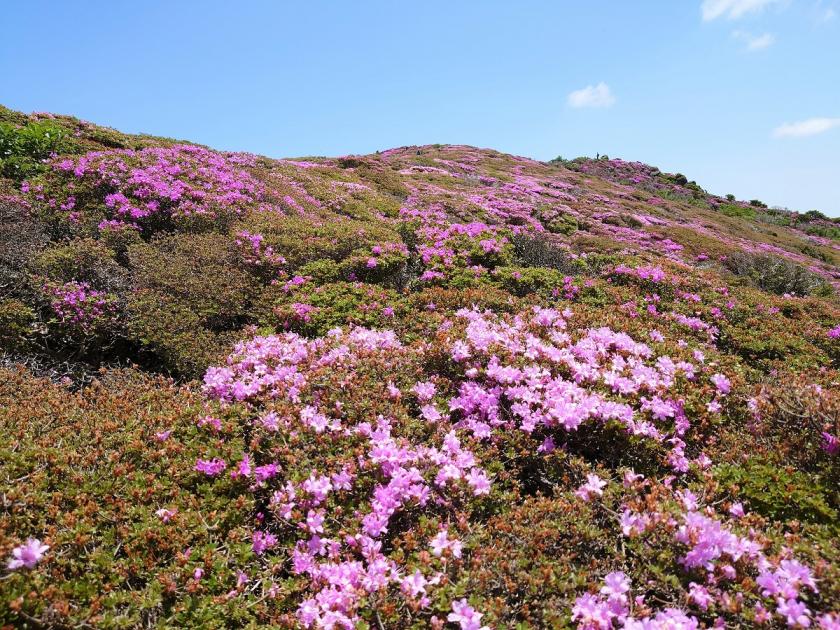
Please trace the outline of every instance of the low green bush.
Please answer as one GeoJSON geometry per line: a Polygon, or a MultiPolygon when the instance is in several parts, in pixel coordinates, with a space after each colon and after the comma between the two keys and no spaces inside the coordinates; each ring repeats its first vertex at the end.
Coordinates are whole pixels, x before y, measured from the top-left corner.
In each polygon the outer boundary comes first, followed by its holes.
{"type": "Polygon", "coordinates": [[[261,285],[243,262],[238,248],[230,237],[219,234],[184,234],[164,237],[129,247],[128,254],[135,289],[152,290],[167,297],[197,318],[206,329],[217,331],[238,329],[248,319],[249,305],[261,289],[261,285]]]}
{"type": "Polygon", "coordinates": [[[53,153],[68,152],[68,133],[64,128],[50,121],[31,121],[21,127],[10,123],[0,122],[0,174],[13,180],[20,181],[46,170],[44,162],[53,153]]]}
{"type": "Polygon", "coordinates": [[[744,252],[737,252],[726,258],[725,266],[736,275],[744,277],[763,290],[780,295],[785,294],[804,296],[815,294],[823,294],[831,288],[823,277],[810,271],[803,266],[778,256],[770,254],[759,254],[744,252]]]}
{"type": "Polygon", "coordinates": [[[837,527],[840,522],[840,512],[830,506],[828,495],[831,490],[822,486],[814,477],[790,468],[780,467],[777,463],[751,459],[741,465],[722,465],[715,469],[715,478],[730,490],[732,496],[742,497],[749,508],[770,519],[777,521],[796,520],[814,523],[832,524],[837,527]]]}
{"type": "Polygon", "coordinates": [[[756,213],[753,208],[734,204],[722,204],[718,207],[718,211],[727,216],[748,219],[753,219],[756,217],[756,213]]]}
{"type": "Polygon", "coordinates": [[[19,352],[27,348],[29,344],[28,338],[32,331],[32,326],[35,320],[35,313],[27,304],[15,299],[0,300],[0,347],[12,352],[19,352]]]}

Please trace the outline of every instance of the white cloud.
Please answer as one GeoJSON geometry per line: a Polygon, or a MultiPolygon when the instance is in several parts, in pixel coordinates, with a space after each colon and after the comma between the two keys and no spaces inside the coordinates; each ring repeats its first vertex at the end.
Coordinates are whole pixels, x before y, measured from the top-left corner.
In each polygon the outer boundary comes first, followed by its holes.
{"type": "Polygon", "coordinates": [[[570,93],[567,100],[569,105],[576,108],[593,107],[608,107],[614,104],[616,100],[611,91],[608,85],[600,81],[597,85],[590,85],[570,93]]]}
{"type": "Polygon", "coordinates": [[[773,130],[773,136],[777,138],[794,138],[805,137],[820,134],[840,126],[840,118],[835,118],[817,117],[791,123],[785,123],[781,125],[773,130]]]}
{"type": "Polygon", "coordinates": [[[782,0],[703,0],[701,7],[702,17],[704,21],[711,21],[723,16],[731,20],[737,19],[749,13],[758,12],[770,5],[780,2],[782,0]]]}
{"type": "Polygon", "coordinates": [[[815,24],[825,24],[834,20],[837,16],[837,12],[834,7],[836,1],[832,0],[814,0],[811,11],[815,24]]]}
{"type": "Polygon", "coordinates": [[[775,36],[770,33],[765,33],[761,35],[754,35],[748,32],[742,31],[734,31],[732,36],[746,44],[746,50],[753,52],[767,48],[775,42],[775,36]]]}

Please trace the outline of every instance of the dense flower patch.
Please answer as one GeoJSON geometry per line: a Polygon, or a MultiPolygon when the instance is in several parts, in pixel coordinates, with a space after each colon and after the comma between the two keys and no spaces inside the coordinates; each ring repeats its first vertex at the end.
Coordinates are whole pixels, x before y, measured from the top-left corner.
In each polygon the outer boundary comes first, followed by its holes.
{"type": "Polygon", "coordinates": [[[72,281],[59,286],[45,287],[46,292],[51,296],[51,307],[60,321],[64,324],[75,326],[85,329],[90,329],[100,320],[107,317],[113,310],[113,297],[101,291],[92,289],[88,283],[72,281]]]}
{"type": "Polygon", "coordinates": [[[170,219],[187,219],[193,216],[214,218],[223,213],[242,213],[243,206],[261,200],[264,196],[264,187],[241,167],[254,164],[253,156],[233,154],[225,156],[193,145],[176,145],[165,148],[146,148],[139,151],[128,149],[106,152],[94,151],[77,158],[55,159],[52,164],[53,177],[46,185],[24,182],[21,190],[51,208],[56,208],[60,217],[74,225],[94,218],[85,215],[84,210],[94,200],[99,216],[98,230],[140,229],[170,219]]]}
{"type": "MultiPolygon", "coordinates": [[[[395,537],[422,539],[425,528],[421,514],[438,516],[438,531],[428,542],[433,557],[459,560],[464,552],[456,530],[470,528],[469,518],[494,486],[479,454],[485,442],[502,451],[512,431],[526,434],[534,453],[550,453],[577,432],[590,433],[593,425],[608,425],[619,433],[663,444],[662,463],[681,474],[691,469],[683,438],[691,431],[692,405],[686,405],[687,388],[709,380],[712,402],[731,393],[731,381],[719,372],[704,377],[702,365],[655,355],[649,346],[606,328],[570,331],[567,322],[573,313],[537,307],[508,321],[480,311],[462,310],[442,325],[437,341],[448,356],[449,368],[407,388],[389,381],[370,394],[386,401],[358,416],[333,389],[343,390],[368,363],[391,362],[388,373],[398,379],[403,363],[424,364],[429,347],[404,347],[393,333],[358,328],[309,341],[291,333],[281,337],[259,337],[238,345],[225,366],[210,369],[203,387],[216,412],[241,418],[231,431],[215,416],[202,416],[198,422],[215,435],[246,436],[247,447],[238,463],[199,458],[195,470],[213,478],[228,470],[262,506],[253,535],[253,553],[291,562],[291,572],[310,578],[296,615],[304,627],[354,627],[365,602],[398,594],[421,611],[431,604],[430,594],[443,579],[446,563],[431,573],[414,567],[418,560],[386,544],[395,537]],[[324,454],[325,439],[330,443],[329,452],[353,454],[345,457],[324,454]]],[[[717,563],[725,559],[755,572],[764,597],[779,595],[775,613],[786,618],[809,619],[813,613],[800,599],[800,585],[818,591],[810,569],[793,560],[783,560],[779,570],[761,553],[762,544],[736,535],[699,508],[697,497],[687,488],[674,493],[684,509],[672,538],[688,548],[679,562],[686,571],[705,569],[710,584],[736,579],[736,568],[717,563]]],[[[608,598],[579,597],[571,614],[584,627],[613,627],[613,619],[633,627],[624,593],[629,589],[621,573],[608,575],[608,598]]],[[[623,536],[638,536],[675,518],[656,511],[637,512],[626,506],[618,519],[623,536]]],[[[673,607],[637,622],[646,627],[697,627],[697,619],[673,607]]],[[[582,502],[598,500],[608,482],[591,472],[574,492],[582,502]]],[[[693,602],[703,610],[718,600],[705,587],[692,581],[693,602]]],[[[475,627],[460,601],[454,601],[454,618],[465,627],[475,627]]],[[[697,452],[693,461],[699,470],[712,465],[706,453],[697,452]]],[[[644,477],[626,472],[625,485],[634,489],[644,477]]],[[[739,505],[732,513],[744,516],[739,505]]]]}

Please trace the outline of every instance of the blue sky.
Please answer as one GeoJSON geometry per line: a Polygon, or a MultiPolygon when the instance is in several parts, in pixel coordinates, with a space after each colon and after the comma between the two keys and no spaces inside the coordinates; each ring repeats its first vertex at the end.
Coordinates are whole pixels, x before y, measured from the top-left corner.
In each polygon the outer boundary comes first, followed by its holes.
{"type": "Polygon", "coordinates": [[[600,154],[647,162],[688,176],[712,192],[840,216],[840,0],[686,0],[498,2],[491,1],[355,2],[208,1],[82,2],[7,0],[2,11],[6,27],[0,41],[0,103],[19,110],[65,113],[130,132],[145,132],[191,140],[224,149],[246,150],[277,157],[361,153],[410,144],[464,143],[542,159],[600,154]]]}

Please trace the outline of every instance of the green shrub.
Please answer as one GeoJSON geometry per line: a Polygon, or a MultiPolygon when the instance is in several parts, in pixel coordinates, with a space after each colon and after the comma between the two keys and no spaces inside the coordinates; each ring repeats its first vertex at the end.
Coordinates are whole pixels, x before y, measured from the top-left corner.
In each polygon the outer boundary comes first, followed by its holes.
{"type": "Polygon", "coordinates": [[[249,306],[260,290],[260,285],[241,260],[239,251],[230,237],[218,234],[183,234],[164,237],[130,247],[128,253],[136,289],[151,290],[167,297],[170,302],[179,304],[197,318],[206,329],[217,331],[237,330],[248,320],[249,306]]]}
{"type": "Polygon", "coordinates": [[[840,227],[817,225],[806,225],[800,229],[807,234],[835,240],[840,240],[840,227]]]}
{"type": "Polygon", "coordinates": [[[723,214],[730,217],[735,217],[749,219],[753,219],[757,216],[755,210],[749,207],[733,204],[721,204],[717,210],[723,214]]]}
{"type": "Polygon", "coordinates": [[[31,327],[34,321],[34,313],[32,309],[21,301],[13,299],[0,300],[0,352],[18,352],[28,347],[28,337],[31,332],[31,327]]]}
{"type": "Polygon", "coordinates": [[[325,284],[341,280],[344,271],[341,265],[332,259],[326,258],[306,263],[297,269],[297,274],[302,276],[317,284],[325,284]]]}
{"type": "Polygon", "coordinates": [[[802,296],[821,293],[831,289],[829,284],[820,276],[810,271],[801,265],[775,255],[738,252],[726,257],[725,266],[736,275],[746,278],[763,290],[778,294],[789,294],[802,296]]]}
{"type": "Polygon", "coordinates": [[[403,306],[400,302],[398,294],[392,290],[360,282],[336,282],[317,286],[313,286],[295,292],[284,298],[283,302],[276,307],[269,323],[281,330],[291,330],[313,336],[321,336],[334,327],[355,325],[373,328],[387,328],[393,326],[395,318],[402,314],[403,306]]]}
{"type": "Polygon", "coordinates": [[[379,189],[392,195],[396,198],[401,200],[407,198],[410,192],[403,182],[399,174],[389,168],[380,167],[376,168],[366,164],[357,168],[356,174],[366,181],[371,181],[375,183],[379,189]]]}
{"type": "Polygon", "coordinates": [[[763,212],[756,215],[755,219],[760,222],[774,225],[787,227],[792,225],[794,221],[792,213],[782,210],[768,209],[763,212]]]}
{"type": "MultiPolygon", "coordinates": [[[[231,501],[224,484],[212,484],[198,478],[191,468],[206,448],[206,439],[194,425],[200,402],[195,392],[135,371],[108,372],[78,393],[23,373],[0,368],[0,475],[5,502],[0,524],[0,556],[8,558],[13,547],[30,536],[42,538],[51,547],[49,565],[45,570],[4,574],[0,623],[4,627],[68,627],[80,625],[114,628],[152,626],[179,627],[216,627],[254,623],[264,605],[245,607],[225,602],[224,596],[236,582],[235,566],[251,557],[247,515],[254,509],[246,500],[231,501]],[[155,513],[163,507],[176,512],[167,524],[155,513]],[[200,584],[193,579],[193,571],[200,566],[208,575],[200,584]],[[172,430],[172,438],[162,441],[155,434],[172,430]],[[230,565],[215,558],[220,549],[230,565]]],[[[220,457],[231,457],[231,450],[238,448],[235,441],[220,446],[220,457]]]]}
{"type": "Polygon", "coordinates": [[[546,222],[546,228],[551,232],[557,234],[561,234],[569,236],[575,233],[580,227],[577,220],[572,216],[565,214],[560,214],[559,216],[546,222]]]}
{"type": "Polygon", "coordinates": [[[544,297],[556,297],[561,294],[564,284],[564,279],[567,275],[555,269],[532,267],[501,267],[496,270],[494,278],[504,290],[517,296],[522,297],[532,294],[539,294],[544,297]]]}
{"type": "Polygon", "coordinates": [[[819,211],[815,210],[811,210],[802,214],[800,220],[804,222],[810,222],[818,220],[829,221],[830,219],[826,215],[819,211]]]}
{"type": "Polygon", "coordinates": [[[50,121],[35,121],[20,127],[7,123],[0,123],[0,173],[6,177],[19,181],[45,170],[44,160],[54,153],[66,152],[66,148],[68,134],[64,128],[50,121]]]}
{"type": "Polygon", "coordinates": [[[251,308],[263,289],[261,284],[242,262],[239,251],[230,237],[211,233],[170,236],[131,246],[128,255],[133,276],[134,288],[127,298],[129,337],[157,357],[161,367],[175,374],[192,377],[199,376],[213,362],[219,361],[240,335],[239,331],[256,317],[251,308]]]}
{"type": "Polygon", "coordinates": [[[387,242],[399,242],[399,236],[387,226],[370,222],[347,220],[318,223],[301,218],[262,214],[258,214],[249,218],[241,227],[253,233],[258,233],[264,236],[265,245],[273,247],[274,251],[286,258],[289,271],[297,270],[300,266],[319,260],[328,259],[340,262],[358,250],[360,254],[370,255],[371,248],[375,245],[381,245],[387,242]]]}
{"type": "Polygon", "coordinates": [[[25,207],[12,203],[0,202],[0,297],[6,296],[23,298],[29,296],[28,278],[27,269],[32,259],[38,256],[47,244],[48,236],[44,227],[31,214],[25,207]]]}
{"type": "Polygon", "coordinates": [[[562,273],[570,275],[580,272],[582,265],[570,255],[569,251],[554,243],[549,236],[522,232],[511,237],[514,253],[514,258],[520,265],[530,267],[544,267],[557,270],[562,273]]]}
{"type": "Polygon", "coordinates": [[[29,270],[35,277],[36,282],[49,281],[59,283],[65,283],[75,281],[89,283],[93,289],[122,294],[128,289],[129,279],[127,270],[119,264],[112,250],[100,241],[89,238],[72,240],[61,244],[55,244],[39,253],[30,263],[29,270]]]}
{"type": "Polygon", "coordinates": [[[150,289],[141,289],[130,294],[127,303],[127,322],[129,338],[141,346],[148,356],[140,355],[139,359],[154,369],[167,371],[172,374],[192,378],[199,378],[210,365],[219,363],[241,335],[236,331],[217,331],[208,329],[202,317],[192,310],[188,304],[168,294],[150,289]]]}
{"type": "Polygon", "coordinates": [[[840,458],[826,450],[825,434],[840,435],[840,393],[834,385],[825,388],[819,387],[808,378],[800,375],[791,375],[782,383],[765,386],[757,399],[759,403],[758,412],[759,420],[754,427],[755,438],[779,458],[794,465],[800,470],[824,479],[828,488],[833,488],[834,492],[830,497],[836,509],[840,509],[840,458]]]}
{"type": "Polygon", "coordinates": [[[609,225],[613,225],[621,227],[637,228],[641,228],[644,224],[635,217],[629,214],[622,213],[608,216],[601,220],[602,222],[609,225]]]}
{"type": "Polygon", "coordinates": [[[758,459],[751,459],[741,465],[728,464],[719,466],[715,469],[715,477],[730,490],[731,495],[742,497],[746,502],[749,508],[768,518],[777,521],[796,520],[837,525],[840,521],[840,513],[831,507],[827,499],[827,491],[813,476],[758,459]]]}

